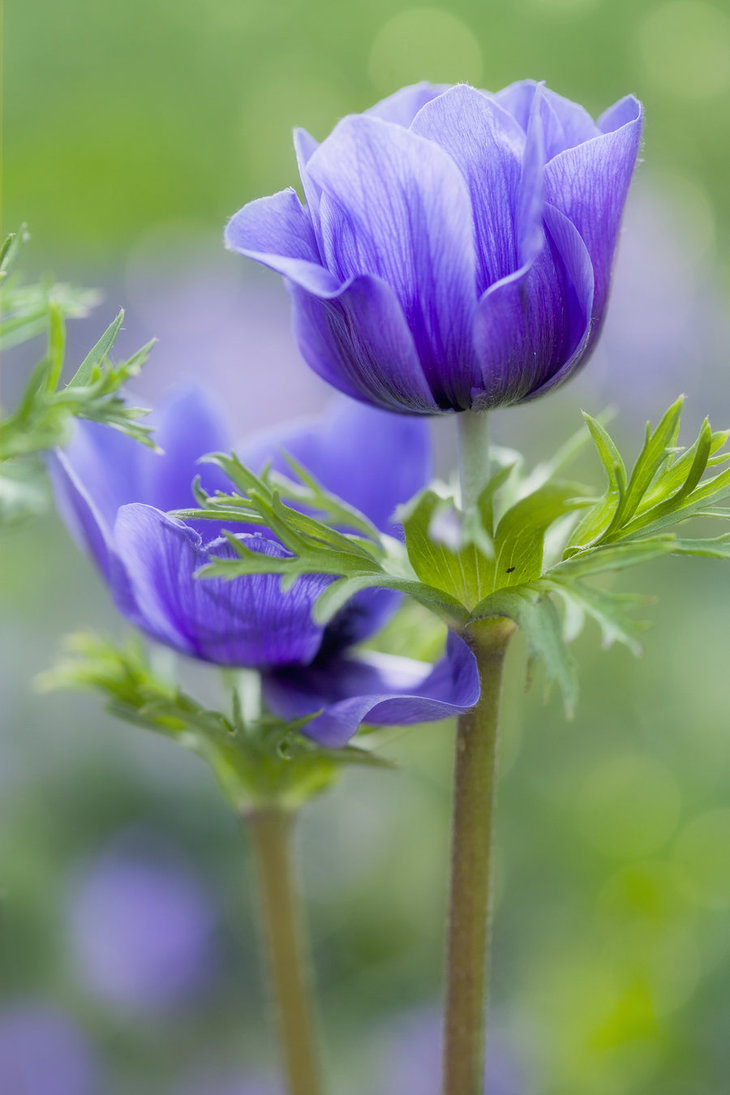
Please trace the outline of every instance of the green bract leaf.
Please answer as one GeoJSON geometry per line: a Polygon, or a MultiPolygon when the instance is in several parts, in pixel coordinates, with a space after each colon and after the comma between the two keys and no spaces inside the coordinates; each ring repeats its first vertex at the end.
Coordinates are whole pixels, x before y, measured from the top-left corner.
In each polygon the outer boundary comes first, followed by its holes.
{"type": "Polygon", "coordinates": [[[315,573],[333,576],[313,608],[317,622],[328,623],[351,597],[370,587],[394,588],[413,598],[462,634],[474,620],[502,616],[513,620],[527,635],[533,664],[537,658],[545,663],[547,682],[559,684],[568,712],[575,708],[576,678],[566,644],[578,633],[586,616],[598,622],[605,646],[617,641],[639,653],[639,636],[647,625],[631,614],[649,602],[645,597],[598,588],[590,583],[598,576],[672,554],[730,558],[730,534],[706,538],[678,537],[671,527],[693,517],[727,519],[730,509],[719,504],[730,496],[730,470],[711,471],[730,459],[722,450],[730,435],[703,425],[695,442],[685,451],[678,444],[682,399],[668,409],[655,429],[647,426],[643,447],[630,472],[604,424],[586,414],[586,427],[550,461],[525,475],[519,455],[500,449],[493,473],[470,512],[461,515],[452,498],[428,488],[397,512],[405,531],[405,545],[379,533],[362,516],[324,490],[301,466],[290,460],[294,479],[250,472],[233,457],[214,456],[241,493],[208,495],[196,490],[202,508],[181,515],[268,526],[292,555],[280,559],[254,552],[230,536],[238,558],[215,561],[201,573],[233,578],[246,574],[279,572],[288,586],[300,575],[315,573]],[[557,480],[555,476],[589,438],[593,441],[608,479],[602,496],[582,484],[557,480]],[[555,602],[565,608],[562,624],[555,602]]]}
{"type": "Polygon", "coordinates": [[[500,521],[494,537],[496,556],[493,588],[497,589],[529,582],[538,577],[542,571],[545,533],[553,523],[569,514],[578,512],[588,503],[580,496],[586,494],[585,488],[573,483],[558,482],[546,484],[517,502],[506,512],[500,521]]]}
{"type": "Polygon", "coordinates": [[[552,568],[547,572],[548,576],[558,581],[564,576],[571,578],[624,569],[664,555],[672,554],[675,549],[676,540],[672,535],[610,545],[600,546],[572,555],[552,568]]]}
{"type": "Polygon", "coordinates": [[[464,606],[470,607],[477,603],[493,585],[494,559],[486,556],[474,542],[465,543],[461,516],[452,499],[443,498],[431,490],[425,490],[407,506],[401,507],[398,515],[403,524],[409,560],[416,575],[425,584],[446,593],[464,606]]]}
{"type": "Polygon", "coordinates": [[[0,282],[7,278],[12,271],[13,266],[22,247],[30,238],[26,225],[23,223],[17,233],[9,233],[0,246],[0,282]]]}
{"type": "Polygon", "coordinates": [[[68,384],[68,389],[89,385],[99,374],[100,368],[107,358],[121,329],[125,313],[121,309],[117,316],[85,358],[68,384]]]}
{"type": "Polygon", "coordinates": [[[412,596],[453,627],[463,626],[469,615],[457,597],[418,579],[402,543],[376,529],[364,515],[329,492],[293,460],[289,463],[296,478],[291,482],[266,469],[258,476],[234,457],[216,453],[209,458],[225,471],[241,493],[206,494],[197,483],[195,492],[202,508],[175,512],[180,519],[205,519],[267,526],[292,554],[281,558],[256,552],[227,531],[226,535],[238,557],[215,560],[199,572],[200,578],[217,577],[232,580],[248,574],[281,573],[285,589],[291,586],[300,575],[327,574],[336,579],[320,596],[314,610],[318,622],[327,622],[352,595],[366,588],[391,588],[412,596]]]}
{"type": "Polygon", "coordinates": [[[704,422],[693,445],[685,451],[677,446],[682,402],[681,397],[668,409],[655,431],[647,424],[645,442],[627,482],[624,466],[614,443],[605,429],[596,429],[595,421],[588,419],[596,446],[608,476],[608,486],[605,494],[588,512],[575,533],[566,554],[578,553],[605,545],[652,537],[662,530],[696,515],[711,513],[716,503],[730,496],[730,469],[707,479],[703,478],[708,469],[725,463],[730,454],[720,452],[730,436],[727,431],[712,431],[708,422],[704,422]]]}
{"type": "Polygon", "coordinates": [[[581,630],[584,616],[589,615],[597,622],[601,630],[603,645],[606,649],[617,641],[623,643],[637,656],[641,653],[640,634],[648,628],[647,622],[635,619],[627,613],[652,603],[652,598],[631,594],[616,593],[597,588],[578,579],[557,581],[545,579],[537,583],[538,588],[548,593],[558,594],[574,612],[571,632],[567,634],[564,627],[564,637],[567,642],[573,640],[581,630]]]}

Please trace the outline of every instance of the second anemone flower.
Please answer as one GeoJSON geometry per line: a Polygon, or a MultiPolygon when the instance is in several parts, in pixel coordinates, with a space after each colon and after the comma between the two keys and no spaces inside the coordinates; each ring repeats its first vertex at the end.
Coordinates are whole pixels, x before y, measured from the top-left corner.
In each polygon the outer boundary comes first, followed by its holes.
{"type": "MultiPolygon", "coordinates": [[[[117,608],[140,630],[185,655],[222,666],[249,667],[261,672],[264,699],[272,712],[286,720],[316,713],[303,732],[324,746],[342,747],[364,721],[375,724],[408,724],[444,718],[471,708],[480,696],[475,657],[460,637],[450,634],[444,656],[437,665],[349,649],[374,634],[397,607],[398,595],[388,590],[366,591],[352,599],[326,627],[311,618],[314,603],[331,578],[317,575],[302,577],[285,593],[278,575],[252,575],[233,580],[197,578],[196,573],[209,561],[236,554],[215,521],[181,521],[167,512],[192,505],[191,481],[200,473],[205,490],[231,489],[217,466],[196,463],[206,453],[231,449],[227,428],[201,391],[186,391],[167,401],[152,418],[162,455],[151,451],[110,428],[81,421],[69,446],[53,456],[51,469],[58,508],[75,537],[90,552],[111,589],[117,608]]],[[[382,530],[398,536],[391,513],[426,484],[430,468],[430,449],[425,425],[344,401],[331,414],[318,421],[279,430],[237,449],[244,463],[256,468],[269,460],[283,467],[282,451],[288,452],[329,488],[365,514],[382,530]]],[[[288,554],[271,533],[238,525],[227,527],[252,550],[275,556],[288,554]]]]}
{"type": "Polygon", "coordinates": [[[642,107],[632,95],[618,101],[596,121],[580,106],[532,81],[520,81],[493,95],[465,85],[446,87],[423,84],[404,88],[363,114],[345,117],[319,146],[304,130],[294,133],[306,208],[292,189],[250,203],[233,216],[226,229],[226,246],[283,274],[291,291],[299,347],[311,367],[337,389],[375,406],[412,414],[485,409],[518,403],[547,392],[570,377],[589,357],[603,321],[621,218],[641,139],[642,107]]]}

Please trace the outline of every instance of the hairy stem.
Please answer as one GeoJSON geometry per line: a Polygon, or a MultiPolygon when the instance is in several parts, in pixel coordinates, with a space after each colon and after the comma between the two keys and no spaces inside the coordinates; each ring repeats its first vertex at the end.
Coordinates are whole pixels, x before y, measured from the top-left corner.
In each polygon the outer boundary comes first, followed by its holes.
{"type": "Polygon", "coordinates": [[[497,773],[496,769],[500,694],[504,657],[513,626],[510,621],[493,619],[473,623],[468,636],[479,666],[481,694],[478,704],[459,718],[456,740],[452,833],[450,898],[447,949],[447,976],[444,1045],[443,1095],[484,1095],[484,1069],[491,918],[493,824],[497,773]]]}
{"type": "Polygon", "coordinates": [[[253,812],[246,817],[257,868],[261,901],[261,926],[266,948],[271,990],[277,1017],[289,1095],[321,1095],[323,1090],[318,1060],[318,1041],[316,1033],[316,1011],[310,993],[310,972],[306,952],[293,858],[292,838],[295,814],[273,807],[253,812]]]}
{"type": "Polygon", "coordinates": [[[461,508],[463,513],[476,504],[479,494],[487,482],[489,465],[488,426],[488,413],[467,410],[457,414],[457,420],[459,435],[459,471],[461,494],[461,508]]]}

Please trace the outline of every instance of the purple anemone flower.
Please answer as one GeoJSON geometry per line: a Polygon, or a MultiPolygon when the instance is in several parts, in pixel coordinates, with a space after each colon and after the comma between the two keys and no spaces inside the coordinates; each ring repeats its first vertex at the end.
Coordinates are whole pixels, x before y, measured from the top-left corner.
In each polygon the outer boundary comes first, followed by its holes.
{"type": "Polygon", "coordinates": [[[304,358],[321,377],[350,396],[386,409],[418,415],[516,404],[549,391],[572,375],[593,349],[604,315],[621,217],[640,142],[643,109],[633,95],[620,100],[595,122],[582,107],[531,81],[518,82],[493,95],[465,85],[442,87],[422,84],[402,89],[364,114],[345,117],[320,145],[305,131],[294,132],[306,209],[292,188],[248,204],[233,216],[226,229],[226,246],[274,269],[285,276],[293,299],[296,335],[304,358]]]}
{"type": "MultiPolygon", "coordinates": [[[[312,620],[313,603],[332,578],[319,575],[303,576],[285,593],[278,575],[254,575],[232,580],[195,578],[196,572],[210,560],[235,555],[218,522],[206,520],[184,522],[164,512],[192,505],[191,482],[199,472],[206,490],[231,486],[217,467],[196,462],[205,453],[230,449],[226,428],[201,391],[183,392],[159,408],[155,436],[165,455],[156,454],[110,428],[81,421],[68,448],[54,454],[50,468],[59,510],[74,535],[91,553],[112,590],[116,606],[137,628],[184,654],[217,665],[251,667],[261,671],[265,699],[273,712],[287,718],[322,711],[305,732],[323,745],[342,746],[361,723],[404,724],[440,719],[472,707],[480,693],[474,656],[460,637],[450,634],[444,658],[435,666],[383,655],[348,654],[348,648],[372,635],[395,609],[399,597],[390,590],[367,590],[354,597],[326,627],[312,620]]],[[[396,506],[410,497],[429,480],[430,448],[425,423],[409,421],[343,400],[333,413],[318,421],[278,431],[238,450],[244,462],[255,467],[270,457],[276,465],[283,448],[304,464],[328,488],[338,492],[387,533],[400,533],[390,518],[396,506]]],[[[253,550],[278,557],[288,553],[272,534],[237,524],[228,528],[253,550]]]]}

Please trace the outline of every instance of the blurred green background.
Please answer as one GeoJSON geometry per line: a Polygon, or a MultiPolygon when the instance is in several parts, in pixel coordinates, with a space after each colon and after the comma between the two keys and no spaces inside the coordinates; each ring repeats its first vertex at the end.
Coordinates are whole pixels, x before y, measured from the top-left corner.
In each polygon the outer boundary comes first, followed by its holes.
{"type": "MultiPolygon", "coordinates": [[[[468,81],[493,89],[529,74],[598,112],[630,90],[647,105],[644,161],[630,201],[611,313],[601,346],[582,377],[551,399],[494,416],[496,438],[539,459],[577,425],[579,406],[595,412],[614,403],[626,443],[680,391],[688,393],[688,429],[709,412],[716,426],[730,424],[728,269],[730,227],[730,16],[725,5],[697,0],[521,0],[414,7],[375,0],[210,0],[129,0],[124,4],[9,2],[5,14],[4,230],[29,222],[28,269],[105,288],[106,300],[94,317],[73,327],[70,346],[89,347],[120,305],[128,308],[123,350],[162,336],[139,390],[152,399],[180,378],[198,376],[225,396],[241,432],[321,405],[328,393],[296,358],[282,286],[221,250],[221,226],[243,202],[296,181],[290,129],[302,124],[321,139],[338,118],[414,80],[468,81]]],[[[730,575],[720,562],[665,561],[631,575],[631,586],[659,596],[642,660],[618,648],[602,653],[591,630],[575,646],[583,688],[577,717],[567,725],[558,702],[522,692],[523,652],[512,653],[499,810],[499,885],[494,983],[495,1049],[504,1095],[720,1095],[730,1073],[730,575]]],[[[51,663],[62,633],[84,625],[120,629],[101,583],[52,515],[2,534],[0,581],[0,887],[0,1090],[21,1095],[7,1079],[19,1038],[37,1048],[39,1075],[26,1095],[260,1095],[253,1079],[272,1073],[245,843],[204,768],[169,745],[101,716],[94,698],[34,694],[32,678],[51,663]]],[[[334,1089],[348,1095],[432,1095],[432,1015],[440,993],[452,727],[444,724],[385,736],[383,748],[403,765],[396,775],[355,773],[307,811],[299,833],[334,1089]]],[[[452,452],[451,422],[440,422],[435,434],[444,466],[452,452]]],[[[9,362],[3,373],[4,400],[15,390],[9,362]]],[[[414,618],[412,652],[424,630],[414,618]]]]}

